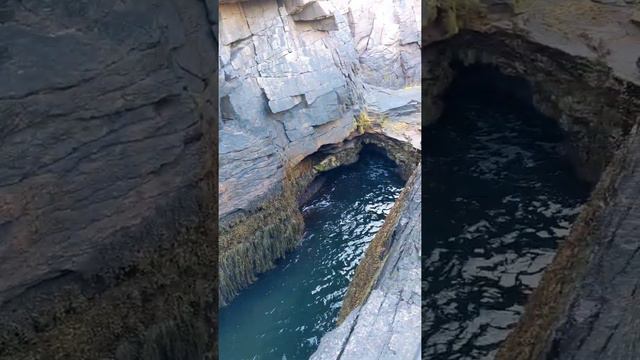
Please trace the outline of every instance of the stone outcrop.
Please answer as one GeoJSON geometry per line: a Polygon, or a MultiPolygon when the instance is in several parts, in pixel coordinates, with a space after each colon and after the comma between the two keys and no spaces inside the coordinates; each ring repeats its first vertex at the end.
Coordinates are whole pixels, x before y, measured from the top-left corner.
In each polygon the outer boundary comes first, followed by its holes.
{"type": "Polygon", "coordinates": [[[233,212],[251,209],[276,187],[284,176],[283,163],[295,164],[324,144],[340,142],[353,130],[353,118],[360,110],[364,90],[362,81],[382,87],[387,83],[364,77],[363,61],[379,61],[368,68],[373,72],[398,75],[389,81],[399,86],[419,82],[420,72],[418,2],[401,2],[403,7],[390,0],[380,1],[381,6],[388,8],[388,13],[376,8],[375,14],[387,13],[390,18],[372,19],[373,9],[365,2],[359,3],[339,1],[286,1],[280,8],[275,0],[257,0],[248,2],[220,5],[221,22],[220,91],[221,104],[220,145],[221,172],[220,209],[222,218],[233,212]],[[337,28],[326,31],[314,28],[314,23],[331,18],[337,28]],[[354,16],[358,18],[357,26],[368,28],[351,30],[354,16]],[[383,50],[390,59],[381,60],[383,50]],[[246,163],[243,167],[236,166],[240,160],[246,163]],[[404,46],[414,49],[405,54],[404,46]],[[360,13],[366,10],[368,18],[360,13]]]}
{"type": "Polygon", "coordinates": [[[8,1],[0,2],[0,268],[0,359],[95,359],[102,358],[191,359],[213,350],[212,306],[215,301],[215,244],[212,236],[215,225],[215,192],[211,183],[215,173],[214,119],[217,113],[215,72],[216,44],[204,2],[157,0],[84,2],[70,1],[8,1]]]}
{"type": "Polygon", "coordinates": [[[303,161],[325,145],[339,144],[354,134],[356,127],[355,117],[364,110],[368,85],[403,87],[420,79],[418,1],[383,0],[377,3],[390,11],[372,10],[367,2],[290,0],[281,2],[273,0],[253,0],[241,2],[226,2],[221,5],[220,54],[220,169],[219,184],[221,233],[220,240],[220,305],[224,305],[241,289],[253,281],[256,274],[272,267],[273,261],[297,244],[302,232],[302,220],[297,207],[296,197],[312,175],[303,161]],[[389,74],[384,80],[373,75],[389,74]]]}
{"type": "Polygon", "coordinates": [[[220,215],[224,221],[225,216],[236,211],[249,210],[264,200],[284,179],[284,163],[296,164],[324,144],[340,142],[353,130],[354,107],[363,88],[355,74],[357,60],[346,18],[337,11],[333,15],[339,30],[331,31],[314,30],[307,22],[296,21],[287,12],[286,7],[278,7],[276,0],[259,0],[220,6],[221,23],[220,86],[221,119],[220,126],[220,215]]]}
{"type": "Polygon", "coordinates": [[[418,166],[387,218],[383,227],[376,235],[366,252],[365,257],[359,265],[346,297],[341,314],[344,319],[338,327],[322,337],[318,350],[311,356],[311,360],[360,359],[421,359],[421,333],[419,320],[421,308],[421,166],[418,166]]]}

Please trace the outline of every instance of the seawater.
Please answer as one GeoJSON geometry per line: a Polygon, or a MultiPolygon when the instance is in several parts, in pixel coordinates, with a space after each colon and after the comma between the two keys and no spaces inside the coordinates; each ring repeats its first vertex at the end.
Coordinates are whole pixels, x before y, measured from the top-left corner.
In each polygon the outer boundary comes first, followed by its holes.
{"type": "Polygon", "coordinates": [[[221,309],[219,317],[219,354],[221,360],[252,359],[307,359],[316,349],[322,335],[334,328],[336,319],[351,278],[369,243],[380,228],[404,185],[402,179],[398,176],[393,162],[374,151],[363,150],[357,163],[330,171],[321,189],[302,209],[305,220],[305,233],[298,247],[277,263],[276,268],[261,275],[256,282],[237,296],[230,305],[221,309]]]}
{"type": "Polygon", "coordinates": [[[468,91],[456,92],[449,97],[445,111],[439,122],[425,129],[423,144],[423,210],[423,343],[425,359],[492,359],[501,343],[513,328],[521,315],[528,296],[538,284],[545,269],[553,260],[557,247],[568,234],[572,223],[588,196],[591,188],[576,177],[565,156],[564,136],[553,120],[543,116],[530,107],[487,91],[477,87],[474,95],[468,91]]]}

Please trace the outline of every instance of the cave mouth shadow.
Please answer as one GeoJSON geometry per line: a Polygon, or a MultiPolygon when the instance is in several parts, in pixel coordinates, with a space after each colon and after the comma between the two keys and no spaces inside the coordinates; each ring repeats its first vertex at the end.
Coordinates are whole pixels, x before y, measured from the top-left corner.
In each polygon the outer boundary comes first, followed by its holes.
{"type": "Polygon", "coordinates": [[[532,86],[525,78],[504,74],[497,66],[488,64],[475,64],[465,65],[458,61],[453,61],[450,66],[454,73],[453,80],[443,95],[444,111],[451,110],[452,107],[468,101],[476,103],[481,102],[487,106],[496,108],[503,107],[516,112],[534,112],[549,122],[554,124],[560,129],[558,122],[554,119],[547,117],[538,111],[534,104],[534,92],[532,86]]]}
{"type": "Polygon", "coordinates": [[[580,153],[581,149],[585,149],[585,144],[579,143],[580,139],[572,136],[565,127],[562,121],[544,114],[536,103],[536,93],[532,85],[527,79],[517,76],[505,74],[497,65],[479,63],[465,64],[458,60],[452,60],[450,66],[454,75],[449,85],[442,95],[443,113],[435,122],[426,126],[425,131],[430,131],[442,121],[455,121],[466,106],[472,104],[478,107],[485,107],[500,112],[508,112],[520,114],[531,114],[527,116],[522,116],[520,120],[524,126],[529,126],[540,129],[542,135],[560,144],[556,150],[566,165],[580,181],[589,183],[590,191],[595,187],[601,175],[601,171],[594,175],[587,168],[580,153]]]}
{"type": "MultiPolygon", "coordinates": [[[[342,164],[335,168],[327,171],[318,173],[310,183],[305,188],[298,198],[298,208],[301,209],[315,198],[315,197],[322,189],[327,180],[336,173],[346,171],[361,161],[363,156],[373,156],[382,159],[385,164],[392,168],[393,172],[402,178],[404,188],[408,179],[403,177],[400,165],[396,163],[389,154],[388,150],[379,144],[368,142],[360,143],[360,148],[357,152],[355,161],[347,164],[342,164]]],[[[323,158],[332,154],[335,152],[335,144],[322,146],[316,153],[307,156],[315,162],[319,162],[323,158]]]]}
{"type": "Polygon", "coordinates": [[[423,321],[430,325],[423,327],[423,350],[426,357],[451,358],[458,356],[478,358],[497,350],[521,316],[531,294],[552,262],[561,245],[571,235],[571,224],[575,223],[589,198],[593,185],[581,179],[575,168],[579,163],[573,161],[571,138],[562,127],[561,121],[547,116],[537,109],[535,90],[526,79],[504,74],[497,66],[481,64],[466,65],[452,61],[453,76],[446,91],[442,93],[443,111],[439,119],[423,129],[423,230],[423,321]],[[473,324],[482,323],[493,310],[512,317],[499,329],[492,333],[481,326],[474,330],[473,324]],[[469,334],[469,340],[482,338],[488,342],[480,346],[472,340],[461,341],[458,334],[469,334]],[[460,345],[460,354],[453,350],[454,344],[460,345]]]}

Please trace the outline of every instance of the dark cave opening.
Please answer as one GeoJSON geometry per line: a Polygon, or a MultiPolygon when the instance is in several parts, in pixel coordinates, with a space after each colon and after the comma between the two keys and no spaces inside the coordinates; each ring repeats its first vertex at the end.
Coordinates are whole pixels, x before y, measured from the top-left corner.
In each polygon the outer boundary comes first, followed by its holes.
{"type": "Polygon", "coordinates": [[[424,356],[441,359],[456,359],[462,356],[473,358],[493,357],[522,314],[529,295],[537,287],[546,267],[553,261],[556,251],[571,230],[571,226],[590,194],[592,185],[578,178],[569,138],[556,121],[538,112],[533,104],[534,91],[526,80],[502,74],[496,67],[485,65],[464,66],[457,62],[452,66],[456,75],[444,97],[444,112],[438,121],[423,130],[424,167],[423,212],[423,338],[424,356]]]}

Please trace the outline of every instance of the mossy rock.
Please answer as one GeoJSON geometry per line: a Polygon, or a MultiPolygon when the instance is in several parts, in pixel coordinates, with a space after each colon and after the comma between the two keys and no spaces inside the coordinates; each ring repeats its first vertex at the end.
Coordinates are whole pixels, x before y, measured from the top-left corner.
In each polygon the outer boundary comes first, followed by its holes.
{"type": "Polygon", "coordinates": [[[330,155],[318,164],[314,166],[314,169],[319,172],[325,172],[336,168],[340,166],[341,165],[340,163],[336,157],[332,155],[330,155]]]}

